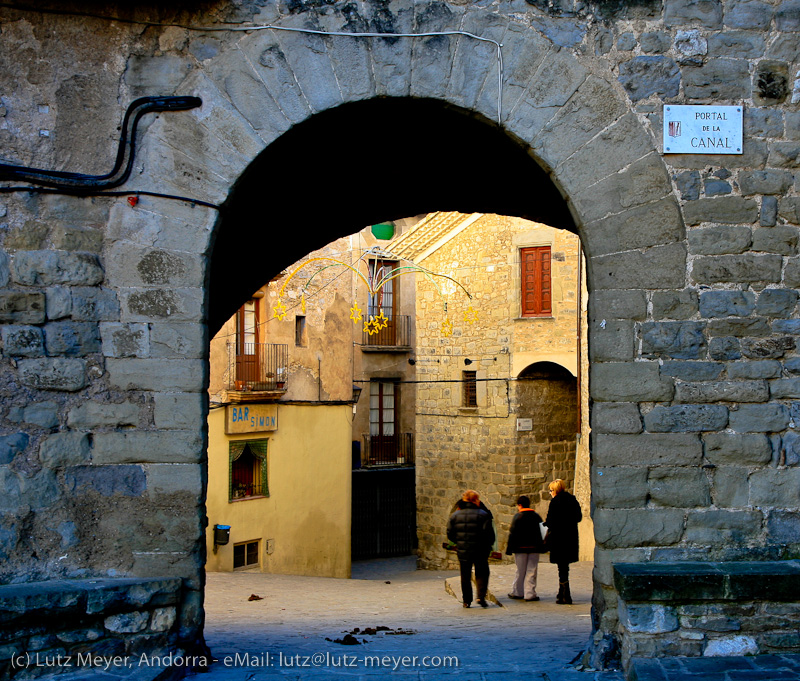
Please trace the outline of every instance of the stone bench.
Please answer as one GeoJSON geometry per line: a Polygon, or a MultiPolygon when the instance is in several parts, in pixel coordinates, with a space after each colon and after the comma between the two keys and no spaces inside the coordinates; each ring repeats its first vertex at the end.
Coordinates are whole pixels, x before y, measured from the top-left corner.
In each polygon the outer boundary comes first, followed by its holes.
{"type": "Polygon", "coordinates": [[[628,669],[632,659],[679,656],[699,658],[800,652],[800,560],[754,562],[692,562],[649,564],[615,564],[614,581],[619,594],[619,631],[623,668],[628,669]]]}
{"type": "Polygon", "coordinates": [[[173,578],[155,579],[124,578],[49,581],[0,586],[0,678],[49,676],[54,674],[85,675],[98,671],[123,676],[149,676],[148,669],[162,673],[165,666],[184,665],[184,660],[175,660],[177,635],[178,610],[181,599],[182,580],[173,578]]]}

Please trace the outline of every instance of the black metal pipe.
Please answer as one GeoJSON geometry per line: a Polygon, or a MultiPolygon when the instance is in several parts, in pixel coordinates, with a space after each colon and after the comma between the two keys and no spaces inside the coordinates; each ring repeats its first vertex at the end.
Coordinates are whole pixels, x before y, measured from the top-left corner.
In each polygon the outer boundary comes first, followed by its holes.
{"type": "Polygon", "coordinates": [[[0,164],[0,180],[25,182],[64,189],[92,191],[117,187],[127,180],[131,171],[135,155],[135,135],[139,119],[144,115],[151,112],[188,110],[199,106],[203,103],[200,98],[188,96],[165,96],[163,97],[144,97],[134,100],[129,106],[124,116],[120,140],[114,167],[107,175],[95,175],[42,169],[4,164],[0,164]]]}

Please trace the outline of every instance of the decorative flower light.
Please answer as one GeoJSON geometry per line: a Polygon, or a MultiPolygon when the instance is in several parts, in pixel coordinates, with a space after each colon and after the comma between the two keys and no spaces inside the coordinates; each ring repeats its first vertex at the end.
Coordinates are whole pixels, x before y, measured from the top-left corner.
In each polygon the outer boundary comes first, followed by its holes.
{"type": "MultiPolygon", "coordinates": [[[[401,275],[409,273],[421,273],[431,282],[442,300],[444,313],[447,314],[447,304],[441,289],[434,277],[445,278],[461,289],[471,301],[472,296],[462,284],[452,277],[434,272],[413,262],[396,256],[375,247],[364,252],[353,265],[331,257],[316,257],[308,259],[291,272],[284,282],[278,294],[278,302],[273,308],[275,318],[283,320],[286,314],[286,307],[282,301],[282,297],[289,282],[304,268],[313,262],[326,261],[328,264],[319,267],[307,280],[301,293],[301,307],[304,314],[306,309],[305,293],[314,278],[322,272],[332,267],[340,266],[351,270],[364,282],[370,296],[376,296],[386,284],[401,275]],[[365,260],[370,256],[383,260],[403,261],[405,264],[394,268],[384,274],[384,268],[377,268],[367,277],[357,267],[360,262],[365,260]]],[[[388,327],[389,319],[381,309],[379,314],[364,320],[363,330],[371,336],[388,327]]],[[[357,324],[363,319],[363,312],[355,301],[350,309],[350,319],[357,324]]],[[[449,337],[453,332],[453,325],[447,316],[442,324],[442,334],[449,337]]],[[[471,324],[477,320],[477,312],[470,306],[465,313],[465,321],[471,324]]]]}

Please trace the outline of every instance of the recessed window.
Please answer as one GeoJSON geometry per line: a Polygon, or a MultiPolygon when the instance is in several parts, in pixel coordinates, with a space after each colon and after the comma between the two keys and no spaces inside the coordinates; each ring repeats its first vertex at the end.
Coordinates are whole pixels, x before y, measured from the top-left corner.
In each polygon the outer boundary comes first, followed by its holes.
{"type": "Polygon", "coordinates": [[[521,274],[521,317],[552,317],[551,290],[551,250],[549,246],[540,247],[524,248],[520,250],[521,274]]]}
{"type": "Polygon", "coordinates": [[[233,441],[229,443],[230,463],[230,502],[254,497],[268,496],[267,473],[267,439],[253,441],[233,441]]]}
{"type": "Polygon", "coordinates": [[[463,391],[463,407],[477,407],[477,371],[462,371],[463,391]]]}
{"type": "Polygon", "coordinates": [[[235,544],[233,548],[233,569],[253,567],[259,565],[259,544],[261,543],[257,540],[235,544]]]}
{"type": "Polygon", "coordinates": [[[297,315],[295,318],[295,346],[304,347],[307,345],[306,327],[306,316],[297,315]]]}

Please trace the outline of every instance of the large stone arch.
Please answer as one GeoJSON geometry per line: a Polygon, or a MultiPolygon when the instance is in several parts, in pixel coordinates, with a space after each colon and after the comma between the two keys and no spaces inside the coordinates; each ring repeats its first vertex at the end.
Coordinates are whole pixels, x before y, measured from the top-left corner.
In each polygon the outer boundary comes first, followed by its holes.
{"type": "MultiPolygon", "coordinates": [[[[208,329],[253,288],[250,276],[231,278],[227,302],[208,297],[216,285],[212,260],[226,263],[236,235],[257,237],[242,227],[259,201],[287,199],[279,173],[272,193],[254,194],[267,162],[294,135],[330,130],[325,123],[380,111],[423,111],[474,131],[486,153],[496,139],[502,154],[543,182],[545,173],[568,205],[570,216],[528,205],[524,180],[488,209],[551,219],[579,232],[584,246],[591,297],[589,328],[592,366],[594,510],[598,547],[595,576],[597,643],[620,632],[612,563],[658,560],[776,558],[796,555],[797,504],[773,491],[777,464],[795,456],[788,407],[798,388],[767,367],[738,367],[725,384],[714,382],[738,356],[721,352],[714,367],[676,362],[708,358],[707,328],[718,337],[750,340],[748,359],[783,357],[796,314],[776,295],[764,299],[761,319],[749,320],[756,296],[764,286],[789,288],[799,281],[791,238],[762,233],[757,255],[746,253],[751,240],[732,252],[712,248],[714,226],[702,228],[689,254],[683,216],[692,228],[712,222],[755,224],[756,200],[739,196],[707,198],[682,211],[670,176],[672,168],[701,168],[709,159],[663,161],[644,111],[639,114],[614,70],[587,50],[572,49],[584,38],[572,23],[563,35],[542,11],[506,1],[492,12],[456,2],[399,3],[391,9],[310,3],[272,4],[234,16],[196,12],[196,23],[232,20],[344,32],[377,29],[391,33],[466,31],[503,43],[502,93],[498,87],[496,47],[461,33],[413,38],[358,38],[266,30],[197,33],[176,25],[106,29],[114,35],[93,45],[106,70],[97,98],[115,104],[140,95],[197,95],[204,101],[201,108],[148,119],[127,191],[160,192],[173,198],[143,194],[135,206],[115,196],[95,197],[18,193],[8,195],[0,272],[2,286],[4,426],[0,464],[3,512],[3,581],[50,580],[86,576],[179,577],[183,588],[170,607],[178,607],[174,640],[187,647],[200,641],[202,627],[205,374],[208,329]],[[711,325],[724,307],[737,308],[728,291],[713,291],[704,310],[698,307],[699,286],[725,288],[744,287],[742,320],[711,325]],[[695,495],[653,497],[648,462],[661,467],[695,495]],[[739,409],[733,433],[728,432],[728,406],[714,404],[719,390],[739,409]],[[726,492],[707,513],[708,475],[726,492]],[[735,470],[751,478],[747,489],[735,486],[735,470]],[[702,463],[725,466],[724,476],[700,468],[702,463]]],[[[92,40],[78,18],[28,19],[7,8],[14,25],[4,25],[4,40],[52,33],[75,52],[56,59],[52,81],[42,79],[46,48],[30,39],[39,69],[28,70],[29,53],[10,54],[12,78],[27,73],[25,105],[45,116],[50,96],[66,117],[70,103],[56,84],[80,78],[92,40]]],[[[8,141],[19,163],[56,166],[56,153],[39,147],[47,128],[8,141]]],[[[61,137],[56,148],[76,164],[95,165],[96,140],[61,137]]],[[[717,21],[670,5],[664,30],[717,21]]],[[[758,142],[735,167],[761,170],[767,165],[767,142],[758,142]]],[[[315,224],[309,247],[335,237],[345,220],[315,224]]],[[[787,232],[798,222],[796,196],[780,208],[787,232]]],[[[792,168],[791,149],[778,146],[769,163],[792,168]]],[[[776,195],[765,178],[752,176],[753,194],[776,195]]],[[[270,262],[276,271],[296,257],[290,247],[270,262]]],[[[116,109],[92,99],[95,109],[118,121],[116,109]]],[[[115,125],[103,122],[106,139],[115,125]]],[[[94,17],[84,25],[106,26],[94,17]]]]}
{"type": "MultiPolygon", "coordinates": [[[[267,240],[251,222],[259,204],[269,217],[271,203],[291,198],[282,169],[268,177],[274,191],[258,191],[271,157],[294,152],[296,141],[332,133],[350,118],[391,115],[395,127],[410,115],[439,135],[449,126],[471,134],[461,144],[477,144],[477,161],[490,163],[479,193],[463,186],[465,175],[446,185],[454,208],[507,212],[578,230],[585,242],[591,290],[682,287],[685,270],[681,223],[668,179],[651,137],[629,110],[620,90],[538,32],[497,14],[433,2],[427,10],[399,11],[394,29],[414,32],[464,30],[503,42],[503,92],[497,92],[495,47],[461,35],[395,40],[331,37],[275,31],[223,34],[209,58],[200,60],[185,79],[174,78],[181,60],[154,74],[126,73],[132,94],[191,94],[204,100],[200,109],[149,120],[126,191],[149,190],[221,204],[221,212],[202,205],[142,196],[134,208],[119,200],[44,196],[19,209],[45,221],[66,210],[85,225],[107,216],[101,257],[87,274],[76,256],[16,250],[11,253],[11,281],[20,287],[94,286],[91,320],[99,324],[98,340],[86,346],[104,358],[96,371],[89,352],[59,358],[48,346],[48,357],[35,358],[36,350],[20,350],[20,381],[36,393],[59,389],[84,400],[104,391],[109,402],[96,407],[68,399],[59,410],[62,431],[48,436],[33,434],[49,485],[56,487],[64,479],[69,490],[42,504],[85,538],[76,504],[95,506],[103,517],[97,530],[105,539],[90,553],[75,552],[65,563],[56,563],[57,545],[34,576],[41,578],[108,572],[139,577],[179,576],[186,588],[179,611],[180,637],[187,644],[201,635],[204,451],[205,319],[217,323],[262,281],[263,272],[226,280],[227,308],[214,299],[214,258],[225,264],[240,237],[262,245],[281,235],[282,224],[272,225],[267,240]],[[492,164],[506,160],[512,175],[492,183],[492,164]],[[572,215],[566,214],[547,177],[567,200],[572,215]],[[120,537],[118,529],[132,516],[138,522],[120,537]],[[120,493],[128,500],[115,508],[106,502],[120,493]],[[500,95],[504,112],[501,124],[494,122],[500,95]],[[474,207],[462,205],[469,195],[482,198],[474,207]],[[145,417],[135,404],[153,410],[145,417]],[[71,279],[59,273],[80,271],[71,279]]],[[[309,249],[366,222],[380,206],[374,200],[342,221],[333,205],[321,205],[309,236],[268,255],[275,272],[309,249]]],[[[346,28],[341,14],[318,15],[312,11],[278,21],[287,27],[315,23],[327,30],[346,28]]],[[[450,207],[431,203],[441,192],[429,191],[414,200],[393,200],[394,209],[406,214],[450,207]]],[[[29,571],[30,559],[20,555],[8,575],[13,580],[29,571]]],[[[463,169],[455,137],[446,149],[463,169]]],[[[29,501],[21,483],[9,504],[29,501]]],[[[595,381],[606,392],[616,389],[601,374],[595,381]]],[[[322,192],[328,203],[342,191],[322,192]]],[[[634,375],[640,368],[627,362],[622,366],[634,375]]],[[[640,390],[632,398],[654,398],[640,390]]]]}

